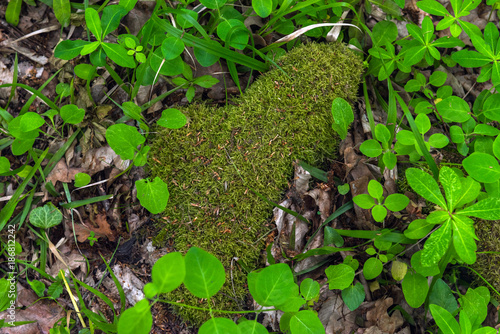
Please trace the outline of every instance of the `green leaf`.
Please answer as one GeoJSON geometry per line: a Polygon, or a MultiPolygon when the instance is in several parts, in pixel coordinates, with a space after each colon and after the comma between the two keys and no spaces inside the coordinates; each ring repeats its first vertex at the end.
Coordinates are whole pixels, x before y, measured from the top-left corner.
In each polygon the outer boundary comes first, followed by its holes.
{"type": "Polygon", "coordinates": [[[14,26],[17,26],[19,22],[19,18],[22,5],[23,2],[20,0],[12,0],[8,2],[7,8],[5,14],[5,18],[8,23],[14,26]]]}
{"type": "Polygon", "coordinates": [[[386,44],[391,43],[395,41],[398,35],[396,24],[392,21],[382,20],[375,25],[372,30],[372,40],[374,46],[382,46],[386,44]]]}
{"type": "Polygon", "coordinates": [[[402,210],[406,208],[410,202],[408,197],[402,194],[396,193],[397,194],[392,194],[390,195],[385,199],[384,206],[388,209],[393,212],[397,212],[402,210]]]}
{"type": "Polygon", "coordinates": [[[381,199],[383,196],[383,188],[381,184],[375,180],[370,180],[369,184],[368,185],[368,192],[370,195],[371,196],[376,199],[381,199]]]}
{"type": "Polygon", "coordinates": [[[119,6],[122,6],[128,12],[132,10],[135,6],[138,1],[139,0],[120,0],[119,2],[119,6]]]}
{"type": "MultiPolygon", "coordinates": [[[[161,48],[157,48],[154,53],[150,57],[150,65],[154,72],[158,72],[163,75],[171,76],[180,74],[183,72],[185,64],[180,56],[171,60],[164,60],[161,48]]],[[[204,64],[201,65],[205,66],[204,64]]],[[[196,50],[195,53],[196,56],[196,50]]]]}
{"type": "Polygon", "coordinates": [[[198,298],[209,298],[217,293],[225,282],[225,273],[223,265],[216,257],[201,249],[196,247],[191,247],[185,256],[185,266],[189,269],[189,273],[184,280],[184,284],[189,291],[198,298]]]}
{"type": "Polygon", "coordinates": [[[133,307],[126,310],[120,316],[118,323],[117,329],[120,334],[146,334],[150,333],[152,326],[153,321],[150,308],[150,305],[147,299],[142,299],[133,306],[133,307]]]}
{"type": "Polygon", "coordinates": [[[383,154],[383,162],[388,169],[392,169],[396,166],[397,162],[397,158],[395,154],[389,151],[383,154]]]}
{"type": "Polygon", "coordinates": [[[31,280],[33,281],[29,281],[29,283],[31,287],[38,297],[43,297],[46,288],[44,283],[40,281],[36,280],[31,280]]]}
{"type": "Polygon", "coordinates": [[[256,320],[254,321],[243,321],[238,324],[238,328],[239,328],[241,334],[267,334],[269,333],[265,327],[256,320]]]}
{"type": "Polygon", "coordinates": [[[408,183],[412,188],[415,191],[421,196],[430,201],[438,205],[443,208],[447,208],[446,203],[441,193],[439,186],[432,176],[419,169],[415,168],[408,168],[406,171],[406,175],[408,183]]]}
{"type": "Polygon", "coordinates": [[[301,282],[300,287],[300,292],[303,297],[307,300],[311,300],[319,295],[320,290],[320,286],[318,282],[313,280],[310,278],[306,278],[301,282]]]}
{"type": "Polygon", "coordinates": [[[220,57],[214,54],[208,52],[200,48],[194,48],[194,53],[196,58],[201,65],[205,67],[208,67],[214,64],[218,61],[220,57]]]}
{"type": "Polygon", "coordinates": [[[425,134],[426,133],[430,130],[431,126],[430,120],[428,116],[425,114],[418,114],[415,118],[415,125],[416,123],[418,129],[421,134],[425,134]]]}
{"type": "Polygon", "coordinates": [[[498,94],[493,94],[488,97],[484,102],[483,107],[483,114],[488,118],[492,120],[499,121],[500,121],[500,94],[496,93],[498,94]]]}
{"type": "Polygon", "coordinates": [[[466,178],[461,178],[461,183],[462,191],[460,195],[457,199],[457,203],[456,208],[460,208],[465,205],[475,200],[479,194],[481,187],[480,183],[476,182],[471,176],[466,178]]]}
{"type": "Polygon", "coordinates": [[[413,133],[410,131],[406,130],[402,130],[397,133],[396,138],[399,143],[405,145],[409,145],[414,146],[416,143],[415,137],[413,133]]]}
{"type": "Polygon", "coordinates": [[[417,80],[413,79],[411,79],[405,84],[404,89],[408,92],[415,92],[419,91],[422,86],[417,80]]]}
{"type": "Polygon", "coordinates": [[[460,327],[455,319],[452,314],[445,309],[440,306],[433,304],[432,303],[429,307],[432,315],[436,323],[439,327],[444,333],[457,334],[461,333],[460,327]]]}
{"type": "Polygon", "coordinates": [[[142,121],[143,119],[142,115],[141,114],[141,109],[138,105],[133,102],[129,101],[122,103],[122,109],[125,115],[133,119],[138,121],[142,121]]]}
{"type": "Polygon", "coordinates": [[[385,125],[381,124],[377,124],[375,128],[375,136],[377,140],[383,143],[387,143],[390,141],[391,137],[390,131],[389,131],[385,125]]]}
{"type": "Polygon", "coordinates": [[[451,239],[451,219],[448,219],[439,229],[435,230],[425,243],[424,246],[421,257],[421,263],[424,267],[428,267],[437,264],[440,259],[444,256],[449,247],[451,239]]]}
{"type": "Polygon", "coordinates": [[[434,0],[423,0],[425,1],[421,1],[417,2],[417,7],[426,12],[433,15],[440,16],[445,16],[450,15],[446,8],[438,2],[434,0]]]}
{"type": "Polygon", "coordinates": [[[455,312],[458,308],[458,304],[452,291],[448,285],[441,279],[437,279],[432,289],[429,294],[429,304],[434,304],[442,307],[451,313],[455,312]]]}
{"type": "Polygon", "coordinates": [[[408,227],[404,232],[404,235],[408,238],[417,240],[422,238],[426,236],[432,229],[434,225],[435,224],[432,224],[428,223],[426,219],[417,219],[413,221],[412,221],[408,227]]]}
{"type": "Polygon", "coordinates": [[[45,122],[41,116],[34,112],[28,112],[21,116],[20,117],[20,129],[21,131],[26,133],[31,131],[36,130],[42,126],[45,122]]]}
{"type": "Polygon", "coordinates": [[[193,83],[200,86],[204,88],[209,88],[213,86],[219,82],[219,80],[215,78],[210,75],[206,75],[199,77],[194,80],[193,83]]]}
{"type": "Polygon", "coordinates": [[[331,109],[334,121],[332,127],[339,135],[341,139],[345,139],[347,135],[347,131],[349,127],[354,120],[354,115],[351,107],[349,103],[345,100],[341,98],[337,98],[333,101],[331,109]]]}
{"type": "Polygon", "coordinates": [[[499,159],[500,159],[500,135],[496,137],[493,143],[493,152],[496,158],[499,159]]]}
{"type": "Polygon", "coordinates": [[[118,44],[115,44],[103,42],[102,47],[107,56],[118,65],[124,67],[131,68],[135,68],[136,64],[133,56],[127,55],[127,50],[122,46],[118,44]]]}
{"type": "MultiPolygon", "coordinates": [[[[253,283],[254,289],[250,290],[255,299],[260,305],[265,306],[279,305],[284,303],[289,299],[297,296],[299,292],[298,287],[293,278],[293,274],[289,266],[283,263],[279,263],[270,266],[264,269],[256,275],[254,285],[253,283]]],[[[249,288],[251,285],[250,280],[251,278],[249,275],[249,288]]]]}
{"type": "Polygon", "coordinates": [[[439,71],[434,71],[431,75],[429,79],[429,84],[434,85],[432,86],[438,87],[442,86],[445,82],[447,78],[447,73],[439,71]]]}
{"type": "Polygon", "coordinates": [[[105,134],[107,142],[115,152],[117,154],[124,160],[129,160],[133,159],[138,146],[145,142],[145,138],[138,132],[137,128],[124,124],[114,124],[107,129],[105,134]]]}
{"type": "Polygon", "coordinates": [[[187,119],[185,115],[180,111],[174,108],[170,108],[163,111],[162,110],[162,114],[161,118],[157,121],[157,124],[166,128],[173,129],[178,129],[182,127],[187,123],[187,119]]]}
{"type": "Polygon", "coordinates": [[[367,280],[371,280],[375,278],[380,275],[383,269],[383,265],[381,261],[375,257],[371,257],[364,263],[363,268],[363,274],[367,280]]]}
{"type": "Polygon", "coordinates": [[[439,275],[440,271],[438,266],[429,266],[427,267],[422,265],[421,260],[422,251],[418,251],[412,256],[411,261],[411,265],[414,270],[418,273],[425,277],[439,275]]]}
{"type": "Polygon", "coordinates": [[[424,302],[427,296],[429,288],[428,283],[426,278],[418,273],[414,273],[408,272],[402,282],[402,288],[405,299],[409,305],[413,308],[417,308],[421,306],[424,302]]]}
{"type": "Polygon", "coordinates": [[[344,245],[344,241],[342,237],[336,230],[329,226],[325,226],[324,231],[324,246],[332,245],[332,244],[336,246],[337,247],[341,247],[344,245]]]}
{"type": "Polygon", "coordinates": [[[94,41],[89,44],[85,45],[82,49],[80,53],[82,56],[87,55],[93,52],[99,47],[100,47],[101,43],[100,41],[94,41]]]}
{"type": "Polygon", "coordinates": [[[382,152],[382,148],[380,144],[377,140],[373,139],[368,139],[370,140],[366,140],[361,144],[360,149],[361,152],[368,157],[378,157],[382,152]]]}
{"type": "Polygon", "coordinates": [[[200,0],[201,4],[210,9],[216,9],[221,7],[228,1],[226,0],[200,0]]]}
{"type": "Polygon", "coordinates": [[[10,161],[5,157],[0,157],[0,174],[5,173],[10,171],[10,161]]]}
{"type": "MultiPolygon", "coordinates": [[[[487,136],[497,136],[499,133],[500,135],[500,130],[496,128],[493,126],[486,124],[478,124],[474,129],[474,134],[477,134],[487,136]]],[[[500,101],[500,100],[498,101],[499,103],[500,101]]]]}
{"type": "Polygon", "coordinates": [[[181,55],[184,50],[185,46],[182,40],[179,38],[172,36],[171,36],[163,40],[162,44],[161,49],[163,56],[166,60],[171,60],[181,55]]]}
{"type": "Polygon", "coordinates": [[[85,64],[83,63],[75,66],[74,69],[75,75],[84,80],[90,81],[91,80],[95,77],[96,73],[96,67],[89,64],[85,64]]]}
{"type": "Polygon", "coordinates": [[[488,310],[487,309],[488,301],[483,298],[483,296],[478,293],[478,288],[474,289],[470,288],[467,291],[467,293],[459,298],[459,302],[462,308],[462,311],[465,311],[469,317],[470,321],[472,325],[472,328],[476,328],[480,327],[482,323],[485,319],[487,315],[488,310]]]}
{"type": "Polygon", "coordinates": [[[268,17],[271,13],[273,8],[273,2],[268,0],[253,0],[252,2],[252,6],[257,15],[258,15],[263,18],[264,18],[268,17]]]}
{"type": "Polygon", "coordinates": [[[231,19],[224,21],[217,26],[217,34],[221,40],[225,42],[236,49],[243,50],[246,46],[248,44],[249,38],[248,30],[242,21],[235,19],[231,19]]]}
{"type": "Polygon", "coordinates": [[[411,48],[406,52],[405,57],[403,63],[406,66],[412,66],[416,64],[422,60],[427,50],[428,49],[424,46],[416,46],[411,48]]]}
{"type": "Polygon", "coordinates": [[[492,61],[489,57],[481,54],[475,51],[464,50],[459,51],[452,54],[452,59],[462,66],[467,68],[478,67],[484,66],[492,61]]]}
{"type": "Polygon", "coordinates": [[[53,5],[54,13],[57,19],[63,28],[68,26],[70,22],[71,10],[70,1],[68,0],[53,0],[53,5]]]}
{"type": "Polygon", "coordinates": [[[385,208],[381,205],[375,205],[372,209],[372,215],[375,221],[379,222],[383,222],[387,215],[387,209],[385,208]]]}
{"type": "Polygon", "coordinates": [[[352,285],[345,289],[341,291],[341,295],[342,299],[348,308],[352,311],[356,310],[361,304],[364,301],[365,297],[365,292],[363,286],[360,282],[356,282],[356,284],[352,285]]]}
{"type": "Polygon", "coordinates": [[[82,187],[87,185],[90,183],[91,179],[90,175],[89,175],[86,173],[77,173],[75,176],[75,181],[74,183],[75,187],[82,187]]]}
{"type": "Polygon", "coordinates": [[[50,202],[49,202],[42,207],[37,207],[31,211],[29,219],[31,224],[35,226],[43,229],[47,229],[51,227],[55,226],[61,223],[63,217],[61,212],[50,202]]]}
{"type": "Polygon", "coordinates": [[[450,168],[444,165],[440,170],[439,176],[439,180],[444,190],[446,198],[448,211],[452,212],[454,210],[462,193],[461,182],[457,174],[450,168]]]}
{"type": "Polygon", "coordinates": [[[323,325],[317,315],[317,314],[312,311],[308,310],[303,310],[292,316],[290,320],[290,330],[292,334],[324,334],[325,332],[323,325]]]}
{"type": "Polygon", "coordinates": [[[457,214],[453,216],[452,220],[453,236],[453,243],[455,250],[459,257],[462,261],[468,264],[472,264],[476,262],[476,244],[474,240],[476,238],[474,230],[474,223],[472,219],[457,214]]]}
{"type": "Polygon", "coordinates": [[[478,181],[487,183],[494,182],[500,179],[500,166],[498,162],[494,157],[489,154],[477,152],[474,152],[468,157],[464,159],[462,163],[464,168],[471,177],[478,181]]]}
{"type": "Polygon", "coordinates": [[[148,179],[143,179],[135,181],[135,185],[137,189],[137,197],[139,200],[141,205],[153,214],[157,214],[165,210],[168,202],[169,194],[168,188],[166,183],[158,177],[154,177],[156,178],[152,181],[148,179]]]}
{"type": "Polygon", "coordinates": [[[85,11],[85,19],[87,27],[100,43],[102,36],[102,30],[101,23],[98,12],[94,9],[90,7],[88,7],[85,11]]]}
{"type": "Polygon", "coordinates": [[[351,266],[345,264],[341,264],[337,265],[331,265],[324,271],[327,276],[330,290],[337,289],[343,290],[344,289],[351,285],[354,279],[355,274],[354,270],[351,266]]]}
{"type": "Polygon", "coordinates": [[[157,260],[152,269],[152,283],[157,287],[157,293],[167,293],[175,289],[181,285],[186,275],[185,261],[181,253],[177,252],[172,252],[163,256],[158,260],[157,260]]]}
{"type": "Polygon", "coordinates": [[[457,122],[462,123],[467,121],[470,117],[470,109],[468,104],[464,100],[457,96],[451,96],[447,98],[436,104],[436,107],[440,115],[444,118],[446,122],[457,122]]]}
{"type": "Polygon", "coordinates": [[[78,124],[82,122],[85,116],[85,112],[83,109],[79,108],[76,105],[70,104],[69,105],[65,105],[60,109],[60,113],[61,117],[65,123],[72,124],[78,124]]]}
{"type": "Polygon", "coordinates": [[[90,42],[82,40],[64,40],[57,45],[54,51],[54,56],[60,59],[66,60],[70,60],[80,55],[80,53],[84,46],[90,44],[90,42]]]}
{"type": "Polygon", "coordinates": [[[358,195],[353,198],[353,202],[363,209],[371,209],[375,204],[373,197],[367,194],[360,194],[362,195],[358,195]]]}
{"type": "Polygon", "coordinates": [[[101,24],[103,31],[102,36],[103,40],[108,34],[112,32],[118,28],[121,20],[127,13],[127,11],[121,4],[122,1],[120,1],[120,5],[110,5],[105,7],[103,11],[101,20],[101,24]]]}
{"type": "Polygon", "coordinates": [[[455,212],[457,214],[474,217],[487,220],[500,220],[500,198],[493,197],[489,197],[482,200],[462,210],[455,212]]]}

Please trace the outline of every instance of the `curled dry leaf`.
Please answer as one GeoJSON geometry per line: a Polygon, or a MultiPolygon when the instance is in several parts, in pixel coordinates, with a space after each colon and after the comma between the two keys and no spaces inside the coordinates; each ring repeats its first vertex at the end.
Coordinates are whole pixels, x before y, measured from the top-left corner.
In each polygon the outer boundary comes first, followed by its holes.
{"type": "Polygon", "coordinates": [[[96,238],[106,237],[109,241],[114,241],[116,237],[114,232],[111,229],[109,224],[107,220],[106,214],[102,213],[96,215],[95,221],[99,227],[94,227],[91,222],[87,222],[85,226],[81,224],[75,224],[74,226],[76,235],[79,242],[85,242],[88,238],[90,236],[90,232],[93,231],[96,238]]]}
{"type": "Polygon", "coordinates": [[[393,334],[404,324],[404,320],[399,310],[394,311],[390,317],[386,310],[393,305],[393,299],[389,297],[385,299],[380,299],[376,301],[372,309],[368,310],[366,315],[367,321],[366,325],[370,327],[375,326],[383,332],[393,334]]]}

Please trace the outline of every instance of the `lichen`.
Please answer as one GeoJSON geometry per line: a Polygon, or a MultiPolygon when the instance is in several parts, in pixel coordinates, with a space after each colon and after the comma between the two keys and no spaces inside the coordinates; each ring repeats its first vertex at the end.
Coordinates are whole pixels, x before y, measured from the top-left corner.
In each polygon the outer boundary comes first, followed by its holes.
{"type": "MultiPolygon", "coordinates": [[[[233,310],[240,309],[246,295],[246,273],[231,260],[237,257],[252,268],[257,266],[273,208],[253,193],[251,188],[277,203],[285,190],[292,176],[294,160],[299,159],[318,167],[336,155],[337,141],[332,128],[331,103],[338,96],[351,102],[355,100],[362,72],[362,61],[342,44],[312,44],[299,46],[282,57],[279,63],[281,69],[273,69],[256,80],[246,92],[231,105],[217,109],[204,104],[193,104],[180,110],[188,117],[188,126],[177,130],[163,130],[151,145],[149,165],[152,176],[158,176],[168,183],[170,194],[169,204],[162,216],[161,231],[155,239],[157,246],[163,246],[168,239],[173,238],[175,249],[184,252],[191,246],[202,248],[218,257],[226,267],[227,278],[223,289],[210,300],[211,308],[233,310]]],[[[180,289],[169,294],[169,299],[208,308],[207,301],[201,301],[180,289]]],[[[188,309],[177,309],[178,313],[185,319],[195,323],[202,321],[209,315],[188,309]]]]}

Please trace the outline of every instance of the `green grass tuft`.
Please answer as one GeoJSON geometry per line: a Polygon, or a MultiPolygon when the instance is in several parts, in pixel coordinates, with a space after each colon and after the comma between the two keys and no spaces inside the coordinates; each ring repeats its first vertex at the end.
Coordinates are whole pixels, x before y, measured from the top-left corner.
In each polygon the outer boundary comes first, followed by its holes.
{"type": "MultiPolygon", "coordinates": [[[[192,245],[207,250],[221,260],[226,269],[227,277],[224,287],[211,301],[211,308],[234,310],[240,309],[247,295],[245,274],[238,266],[234,266],[232,272],[234,287],[231,282],[231,259],[236,256],[252,267],[257,267],[264,237],[270,228],[266,226],[272,213],[272,207],[250,192],[251,187],[273,201],[279,201],[292,176],[294,160],[299,159],[318,167],[329,158],[334,158],[337,150],[337,140],[332,128],[331,102],[338,96],[351,102],[355,100],[362,73],[362,61],[342,44],[308,44],[297,48],[282,57],[279,64],[288,76],[278,69],[274,69],[263,75],[232,105],[218,109],[202,104],[191,105],[181,110],[188,118],[188,126],[178,130],[163,130],[152,143],[149,163],[152,176],[159,176],[169,184],[170,202],[162,216],[167,218],[154,242],[161,247],[169,238],[173,238],[177,250],[184,252],[192,245]]],[[[181,289],[170,294],[169,299],[208,308],[207,302],[198,300],[181,289]]],[[[178,314],[196,324],[206,319],[207,314],[181,308],[178,314]]]]}

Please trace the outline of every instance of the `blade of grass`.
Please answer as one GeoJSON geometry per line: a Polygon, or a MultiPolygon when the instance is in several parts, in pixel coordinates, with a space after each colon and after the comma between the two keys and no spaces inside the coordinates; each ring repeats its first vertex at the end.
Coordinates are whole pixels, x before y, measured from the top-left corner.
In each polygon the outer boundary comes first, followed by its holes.
{"type": "Polygon", "coordinates": [[[72,209],[83,206],[89,204],[95,203],[109,199],[113,197],[113,196],[114,195],[110,194],[109,195],[97,196],[95,197],[82,200],[70,202],[71,203],[64,203],[60,204],[60,206],[66,209],[72,209]]]}
{"type": "Polygon", "coordinates": [[[111,269],[109,265],[103,256],[100,253],[100,255],[106,266],[118,290],[120,298],[121,304],[121,309],[120,314],[122,314],[125,310],[126,303],[126,299],[124,291],[120,283],[116,277],[114,273],[111,269]]]}
{"type": "MultiPolygon", "coordinates": [[[[18,77],[18,56],[17,51],[15,55],[14,69],[13,74],[12,83],[17,83],[18,77]]],[[[5,107],[5,109],[7,109],[12,99],[15,95],[15,87],[14,85],[11,89],[11,90],[8,101],[5,107]]]]}
{"type": "Polygon", "coordinates": [[[37,171],[48,152],[48,148],[41,154],[40,158],[35,161],[35,164],[31,170],[23,181],[19,186],[14,193],[11,198],[5,206],[0,212],[0,231],[2,230],[11,217],[17,205],[20,200],[20,198],[31,179],[37,171]]]}
{"type": "Polygon", "coordinates": [[[18,83],[13,83],[9,84],[4,84],[0,85],[0,88],[11,87],[20,87],[30,92],[37,97],[38,97],[51,108],[56,110],[59,111],[59,108],[55,105],[53,101],[52,101],[40,92],[29,86],[24,84],[18,83]]]}
{"type": "Polygon", "coordinates": [[[231,50],[225,48],[215,41],[202,39],[193,36],[189,34],[185,34],[183,31],[176,28],[164,20],[160,19],[156,14],[152,14],[152,19],[157,25],[161,29],[178,38],[182,38],[186,45],[199,48],[207,52],[248,67],[263,72],[268,71],[268,65],[252,58],[231,50]]]}
{"type": "Polygon", "coordinates": [[[403,99],[396,92],[395,96],[399,103],[403,111],[413,133],[414,137],[422,152],[424,157],[430,168],[433,174],[434,179],[437,181],[439,176],[439,171],[435,161],[428,151],[423,139],[420,133],[412,115],[403,99]]]}

